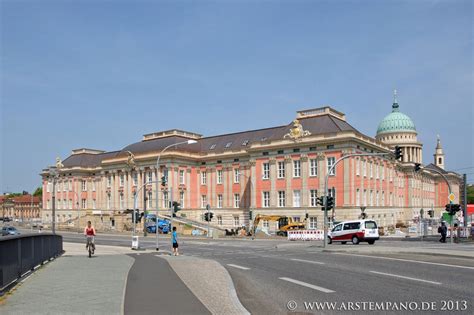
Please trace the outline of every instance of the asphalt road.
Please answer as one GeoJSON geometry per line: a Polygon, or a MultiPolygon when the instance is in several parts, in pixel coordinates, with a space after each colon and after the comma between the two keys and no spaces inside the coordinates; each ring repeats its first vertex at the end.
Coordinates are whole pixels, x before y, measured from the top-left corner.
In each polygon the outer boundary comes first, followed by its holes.
{"type": "MultiPolygon", "coordinates": [[[[195,240],[181,239],[180,249],[183,254],[216,260],[228,270],[234,282],[238,296],[244,306],[253,314],[281,314],[290,311],[301,313],[321,313],[328,314],[350,312],[380,312],[385,309],[398,313],[434,313],[445,314],[461,311],[472,314],[474,310],[474,261],[465,258],[411,254],[368,255],[344,253],[333,253],[323,252],[321,248],[294,245],[282,240],[195,240]]],[[[130,246],[130,237],[103,235],[96,238],[96,244],[130,246]]],[[[72,233],[63,235],[65,242],[83,242],[83,236],[72,233]]],[[[153,234],[142,241],[142,247],[155,248],[155,239],[153,234]]],[[[391,246],[427,246],[426,244],[409,242],[391,242],[391,246]]],[[[160,240],[160,248],[170,250],[169,238],[163,236],[160,240]]],[[[335,246],[354,246],[352,245],[331,245],[335,246]]],[[[428,246],[439,246],[433,243],[428,246]]],[[[371,246],[365,244],[356,246],[371,246]]]]}

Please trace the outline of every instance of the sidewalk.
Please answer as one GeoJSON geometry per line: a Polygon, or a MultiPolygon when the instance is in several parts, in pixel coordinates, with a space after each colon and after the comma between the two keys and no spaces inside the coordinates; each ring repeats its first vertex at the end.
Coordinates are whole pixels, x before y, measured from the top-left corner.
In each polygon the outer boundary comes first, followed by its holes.
{"type": "Polygon", "coordinates": [[[98,245],[94,257],[88,258],[84,244],[74,243],[64,243],[65,254],[42,267],[25,279],[0,302],[0,314],[7,314],[152,314],[248,314],[238,299],[230,276],[225,268],[215,261],[186,256],[169,256],[167,251],[136,251],[123,247],[98,245]]]}

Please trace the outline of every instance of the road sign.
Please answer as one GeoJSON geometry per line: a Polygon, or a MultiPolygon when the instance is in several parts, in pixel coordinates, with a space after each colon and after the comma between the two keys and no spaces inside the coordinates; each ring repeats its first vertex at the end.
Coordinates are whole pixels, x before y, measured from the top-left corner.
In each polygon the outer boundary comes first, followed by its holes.
{"type": "Polygon", "coordinates": [[[450,202],[454,202],[455,198],[455,197],[454,193],[451,193],[448,197],[448,198],[450,202]]]}

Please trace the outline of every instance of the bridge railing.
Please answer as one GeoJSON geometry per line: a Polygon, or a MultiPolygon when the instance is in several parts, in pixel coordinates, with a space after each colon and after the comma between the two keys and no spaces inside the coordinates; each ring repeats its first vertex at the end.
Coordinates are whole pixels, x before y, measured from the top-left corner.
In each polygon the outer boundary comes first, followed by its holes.
{"type": "Polygon", "coordinates": [[[32,271],[38,266],[62,254],[63,250],[62,236],[49,233],[42,233],[38,234],[29,234],[10,236],[0,236],[0,293],[23,276],[32,271]]]}

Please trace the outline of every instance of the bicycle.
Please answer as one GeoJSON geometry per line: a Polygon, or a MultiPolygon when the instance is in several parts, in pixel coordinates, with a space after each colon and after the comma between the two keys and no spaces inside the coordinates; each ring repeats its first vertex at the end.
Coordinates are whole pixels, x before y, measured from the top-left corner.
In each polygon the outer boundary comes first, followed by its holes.
{"type": "Polygon", "coordinates": [[[87,240],[86,247],[88,249],[88,253],[90,259],[92,255],[93,255],[95,250],[95,246],[93,240],[93,236],[87,236],[87,240]]]}

